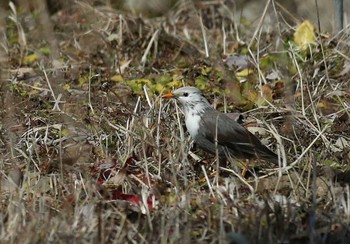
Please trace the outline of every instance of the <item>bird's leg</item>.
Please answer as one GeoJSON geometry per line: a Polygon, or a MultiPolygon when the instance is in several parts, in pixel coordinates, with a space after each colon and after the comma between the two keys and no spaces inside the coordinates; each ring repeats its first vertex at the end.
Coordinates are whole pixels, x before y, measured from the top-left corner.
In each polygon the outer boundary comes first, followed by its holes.
{"type": "Polygon", "coordinates": [[[245,177],[247,171],[250,163],[250,160],[246,160],[246,163],[242,162],[241,163],[243,167],[241,174],[243,178],[244,177],[245,177]]]}
{"type": "MultiPolygon", "coordinates": [[[[202,166],[204,162],[205,164],[210,166],[210,168],[211,172],[207,175],[209,179],[215,177],[217,177],[217,175],[219,172],[217,168],[216,166],[215,168],[216,163],[217,163],[216,159],[210,163],[211,162],[209,162],[205,159],[201,160],[202,166]]],[[[199,179],[199,182],[202,183],[207,181],[206,177],[201,177],[203,178],[199,179]]],[[[220,162],[221,164],[221,161],[220,162]]]]}

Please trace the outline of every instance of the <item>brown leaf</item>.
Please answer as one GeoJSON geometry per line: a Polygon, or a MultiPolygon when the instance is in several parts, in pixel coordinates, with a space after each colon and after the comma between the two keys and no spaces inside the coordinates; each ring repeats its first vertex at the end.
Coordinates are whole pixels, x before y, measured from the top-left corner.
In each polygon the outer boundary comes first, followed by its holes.
{"type": "Polygon", "coordinates": [[[127,176],[127,171],[124,169],[121,170],[112,172],[113,177],[112,175],[110,178],[109,178],[107,183],[110,184],[115,185],[117,186],[122,184],[126,178],[127,176]]]}

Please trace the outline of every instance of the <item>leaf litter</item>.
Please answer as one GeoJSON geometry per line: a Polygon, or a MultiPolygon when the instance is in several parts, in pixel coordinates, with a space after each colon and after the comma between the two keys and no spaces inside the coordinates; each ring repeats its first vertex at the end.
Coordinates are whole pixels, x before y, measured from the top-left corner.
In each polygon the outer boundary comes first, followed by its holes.
{"type": "Polygon", "coordinates": [[[0,130],[2,221],[5,231],[0,237],[2,241],[59,242],[83,237],[87,241],[142,242],[216,242],[242,240],[250,243],[305,242],[322,239],[326,243],[343,242],[349,238],[349,140],[349,83],[347,33],[334,39],[316,32],[312,23],[305,21],[293,29],[279,21],[280,28],[258,29],[251,25],[236,23],[231,17],[233,9],[229,3],[209,2],[180,3],[166,14],[156,18],[137,17],[127,12],[114,9],[106,4],[95,5],[84,1],[77,2],[52,14],[46,29],[40,28],[44,15],[37,15],[12,4],[6,19],[7,60],[4,64],[6,77],[1,84],[1,101],[2,105],[0,130]],[[162,101],[160,95],[183,85],[194,85],[200,88],[217,109],[231,114],[232,119],[238,119],[281,157],[280,166],[272,168],[267,162],[257,162],[249,168],[248,178],[242,178],[234,165],[228,168],[218,165],[215,158],[202,152],[192,145],[182,123],[181,113],[174,103],[162,101]],[[19,228],[27,234],[18,235],[19,228]]]}

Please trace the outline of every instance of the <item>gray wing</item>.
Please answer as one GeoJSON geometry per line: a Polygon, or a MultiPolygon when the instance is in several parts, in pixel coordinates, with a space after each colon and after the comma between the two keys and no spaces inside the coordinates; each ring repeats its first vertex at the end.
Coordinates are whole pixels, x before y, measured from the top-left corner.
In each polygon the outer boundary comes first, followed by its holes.
{"type": "Polygon", "coordinates": [[[243,159],[247,159],[256,158],[278,163],[278,156],[260,142],[261,141],[245,128],[224,114],[214,110],[206,112],[201,121],[201,126],[207,129],[201,130],[196,141],[202,149],[215,153],[215,140],[217,139],[217,142],[219,153],[222,154],[228,151],[234,156],[243,159]],[[212,152],[213,148],[214,152],[212,152]]]}

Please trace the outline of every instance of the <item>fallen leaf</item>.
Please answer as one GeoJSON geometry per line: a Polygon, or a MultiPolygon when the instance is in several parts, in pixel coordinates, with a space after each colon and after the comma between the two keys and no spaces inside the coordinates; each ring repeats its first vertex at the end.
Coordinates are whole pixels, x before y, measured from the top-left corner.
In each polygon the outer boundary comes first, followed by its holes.
{"type": "Polygon", "coordinates": [[[120,170],[115,172],[113,172],[114,174],[113,176],[109,178],[107,183],[109,184],[107,185],[112,185],[117,186],[122,184],[126,178],[127,177],[127,173],[125,169],[120,170]]]}
{"type": "Polygon", "coordinates": [[[276,81],[274,86],[273,89],[273,99],[278,99],[282,97],[284,93],[284,82],[281,80],[277,81],[276,81]]]}
{"type": "Polygon", "coordinates": [[[123,77],[119,74],[117,75],[115,75],[110,78],[110,80],[117,82],[121,82],[124,81],[123,77]]]}
{"type": "Polygon", "coordinates": [[[37,73],[35,73],[34,69],[30,67],[20,67],[20,68],[12,70],[10,70],[11,75],[15,76],[17,79],[18,80],[24,80],[24,79],[33,77],[37,76],[37,73]]]}
{"type": "Polygon", "coordinates": [[[24,57],[23,59],[23,63],[26,64],[31,64],[38,60],[39,59],[39,55],[35,53],[31,54],[30,54],[24,57]]]}
{"type": "Polygon", "coordinates": [[[252,68],[253,66],[249,56],[245,55],[231,55],[226,57],[223,59],[224,65],[225,63],[228,67],[228,68],[241,70],[243,69],[252,68]]]}
{"type": "Polygon", "coordinates": [[[280,77],[278,73],[279,72],[273,71],[271,72],[270,73],[266,75],[266,79],[269,80],[278,80],[280,77]]]}
{"type": "Polygon", "coordinates": [[[340,151],[344,150],[344,148],[350,148],[350,142],[343,137],[339,137],[341,138],[338,138],[335,144],[335,145],[338,149],[340,151]]]}
{"type": "Polygon", "coordinates": [[[245,79],[246,77],[247,79],[247,76],[254,73],[254,70],[252,69],[244,69],[244,70],[237,72],[236,71],[236,75],[235,73],[237,79],[240,81],[245,79]]]}
{"type": "Polygon", "coordinates": [[[131,58],[130,60],[124,60],[120,61],[119,66],[116,70],[117,73],[122,74],[125,72],[125,71],[129,66],[131,62],[131,58]]]}
{"type": "Polygon", "coordinates": [[[272,88],[268,85],[266,84],[262,86],[262,95],[261,93],[257,93],[257,97],[255,101],[255,103],[257,106],[261,106],[267,103],[267,101],[272,101],[273,93],[272,88]]]}
{"type": "MultiPolygon", "coordinates": [[[[123,193],[120,189],[115,189],[115,190],[110,191],[112,200],[116,200],[125,201],[132,205],[140,207],[143,205],[142,199],[141,195],[135,194],[127,194],[123,193]]],[[[153,195],[149,195],[146,200],[146,203],[149,210],[151,210],[155,208],[155,205],[153,199],[154,196],[153,195]]]]}
{"type": "Polygon", "coordinates": [[[315,28],[311,23],[309,20],[305,20],[303,23],[298,26],[294,34],[294,40],[298,47],[303,50],[307,48],[311,44],[315,44],[316,40],[315,33],[315,28]]]}
{"type": "Polygon", "coordinates": [[[64,62],[56,59],[53,59],[51,63],[53,68],[56,69],[63,69],[65,66],[64,62]]]}
{"type": "Polygon", "coordinates": [[[266,129],[260,127],[256,127],[249,126],[245,127],[253,134],[255,135],[258,134],[261,136],[265,136],[267,132],[266,129]]]}

